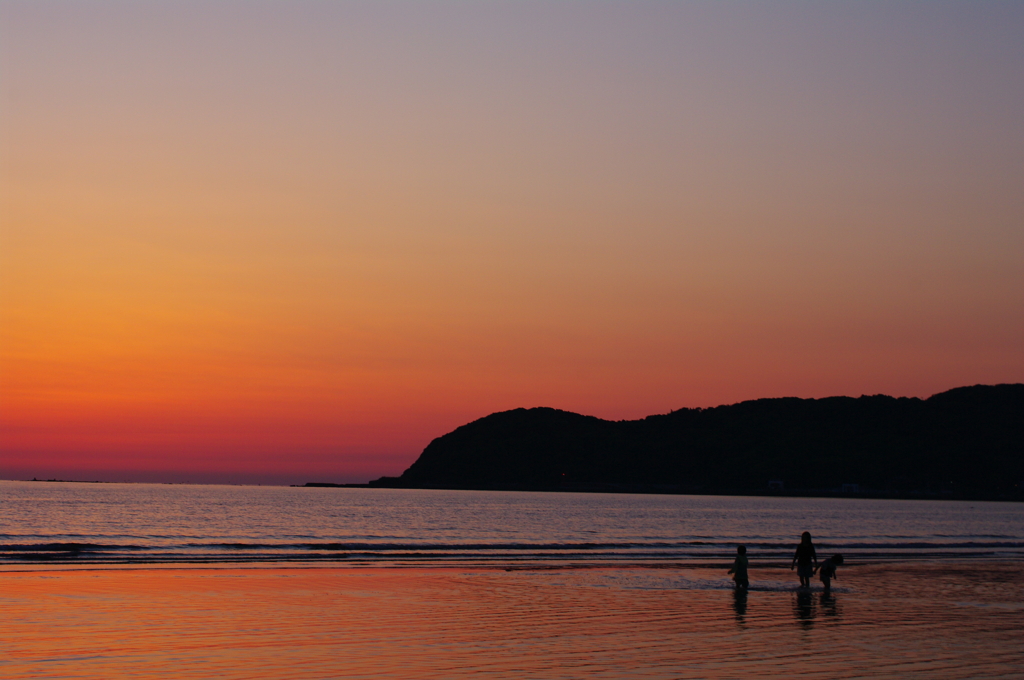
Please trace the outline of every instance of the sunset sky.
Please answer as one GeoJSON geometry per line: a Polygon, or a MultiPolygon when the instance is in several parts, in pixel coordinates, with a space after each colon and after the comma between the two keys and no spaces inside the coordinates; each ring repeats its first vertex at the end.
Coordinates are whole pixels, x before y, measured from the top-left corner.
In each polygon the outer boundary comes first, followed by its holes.
{"type": "Polygon", "coordinates": [[[0,3],[0,478],[276,483],[361,481],[404,470],[431,439],[475,418],[515,407],[550,406],[616,420],[763,397],[886,394],[924,397],[959,385],[1024,381],[1024,3],[657,3],[7,2],[0,3]]]}

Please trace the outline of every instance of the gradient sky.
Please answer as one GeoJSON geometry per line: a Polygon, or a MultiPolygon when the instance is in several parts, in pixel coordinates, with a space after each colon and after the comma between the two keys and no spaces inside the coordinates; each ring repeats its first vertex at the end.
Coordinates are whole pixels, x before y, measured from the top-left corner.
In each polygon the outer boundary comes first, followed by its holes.
{"type": "Polygon", "coordinates": [[[7,2],[0,13],[0,477],[249,482],[359,481],[404,470],[431,439],[492,411],[544,405],[617,420],[761,397],[887,394],[924,397],[959,385],[1024,381],[1024,3],[361,3],[7,2]]]}

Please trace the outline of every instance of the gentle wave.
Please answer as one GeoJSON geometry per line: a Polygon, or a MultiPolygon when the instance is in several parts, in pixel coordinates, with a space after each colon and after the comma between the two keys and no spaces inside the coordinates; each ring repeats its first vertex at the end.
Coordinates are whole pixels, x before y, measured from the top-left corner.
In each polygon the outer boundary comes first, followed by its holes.
{"type": "MultiPolygon", "coordinates": [[[[707,542],[648,543],[644,542],[612,543],[373,543],[369,542],[351,543],[332,542],[322,543],[280,543],[212,542],[144,546],[138,545],[56,542],[32,544],[0,544],[0,552],[19,551],[78,551],[83,552],[124,550],[137,551],[172,549],[224,550],[229,551],[259,550],[382,551],[432,550],[453,551],[496,550],[516,551],[521,550],[640,550],[684,548],[698,546],[734,550],[736,541],[715,543],[707,542]]],[[[976,540],[946,543],[919,542],[897,543],[830,543],[823,547],[829,550],[850,549],[891,550],[897,551],[926,549],[939,550],[992,548],[1024,549],[1024,541],[981,542],[976,540]]],[[[756,543],[747,541],[745,545],[750,549],[791,551],[792,544],[756,543]]]]}
{"type": "MultiPolygon", "coordinates": [[[[735,542],[699,542],[545,543],[343,543],[335,542],[313,543],[214,542],[155,545],[54,542],[0,544],[0,563],[133,563],[222,562],[367,561],[391,562],[398,561],[435,562],[460,561],[546,561],[551,560],[600,562],[629,560],[644,562],[684,561],[709,562],[729,560],[734,555],[735,542]]],[[[893,544],[871,543],[830,544],[818,547],[820,552],[843,552],[848,559],[878,561],[888,560],[1024,558],[1024,541],[960,541],[945,543],[921,542],[893,544]]],[[[754,560],[784,562],[790,558],[793,546],[774,543],[748,543],[748,553],[754,560]]]]}
{"type": "Polygon", "coordinates": [[[0,564],[250,563],[271,562],[452,564],[457,562],[574,564],[633,563],[711,564],[732,561],[738,544],[744,544],[755,564],[787,564],[802,531],[813,533],[820,557],[836,552],[857,561],[1024,559],[1024,516],[1018,503],[810,499],[594,494],[347,489],[317,492],[302,488],[139,485],[48,485],[0,481],[0,564]]]}

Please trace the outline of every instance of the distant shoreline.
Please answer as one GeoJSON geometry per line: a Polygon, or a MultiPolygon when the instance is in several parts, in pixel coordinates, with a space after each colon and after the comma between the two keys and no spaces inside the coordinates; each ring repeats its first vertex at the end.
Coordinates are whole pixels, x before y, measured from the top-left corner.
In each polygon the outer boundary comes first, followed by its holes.
{"type": "Polygon", "coordinates": [[[101,484],[118,483],[104,480],[69,480],[52,478],[50,479],[40,479],[34,478],[30,480],[10,480],[14,481],[41,482],[52,483],[73,483],[96,484],[101,484]]]}
{"type": "Polygon", "coordinates": [[[840,489],[792,489],[781,491],[653,488],[645,485],[609,485],[551,487],[451,486],[408,486],[395,482],[398,477],[384,477],[365,483],[308,482],[303,484],[274,484],[171,482],[142,482],[98,480],[32,479],[10,479],[1,481],[28,483],[87,484],[142,484],[188,486],[224,486],[298,488],[392,489],[401,490],[476,491],[494,491],[536,493],[636,494],[645,495],[804,498],[836,498],[878,500],[915,500],[1011,502],[1016,503],[1024,502],[1024,497],[984,495],[956,495],[927,490],[888,492],[884,490],[865,489],[857,491],[844,491],[840,489]]]}
{"type": "Polygon", "coordinates": [[[400,479],[386,477],[367,483],[342,483],[310,482],[300,485],[290,485],[295,488],[351,488],[474,491],[506,491],[510,492],[575,493],[708,496],[741,497],[814,498],[840,498],[886,500],[928,500],[1024,502],[1024,497],[975,495],[960,495],[924,490],[913,490],[893,492],[870,489],[854,491],[844,491],[840,489],[796,489],[781,491],[735,490],[710,489],[706,490],[657,488],[646,485],[608,485],[549,487],[455,486],[408,486],[391,481],[400,479]]]}

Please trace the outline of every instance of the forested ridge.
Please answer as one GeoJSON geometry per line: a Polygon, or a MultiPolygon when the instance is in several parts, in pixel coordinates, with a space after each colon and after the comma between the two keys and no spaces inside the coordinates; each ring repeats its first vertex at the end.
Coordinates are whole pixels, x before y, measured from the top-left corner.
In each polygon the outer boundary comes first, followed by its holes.
{"type": "Polygon", "coordinates": [[[698,493],[836,493],[920,497],[1020,498],[1024,472],[1024,384],[959,387],[925,399],[882,396],[762,399],[705,409],[685,409],[632,421],[611,421],[550,408],[524,408],[491,414],[433,440],[401,477],[376,480],[370,486],[485,489],[647,491],[698,493]]]}

